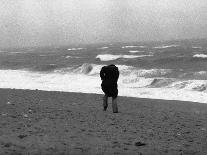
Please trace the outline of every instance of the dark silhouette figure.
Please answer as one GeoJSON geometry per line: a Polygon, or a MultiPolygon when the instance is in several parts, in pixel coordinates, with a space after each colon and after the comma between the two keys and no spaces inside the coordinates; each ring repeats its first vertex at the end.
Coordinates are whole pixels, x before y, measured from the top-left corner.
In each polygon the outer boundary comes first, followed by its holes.
{"type": "Polygon", "coordinates": [[[102,67],[101,72],[100,70],[100,75],[102,82],[101,87],[103,91],[105,94],[103,98],[103,107],[105,112],[108,106],[108,97],[112,97],[112,108],[114,113],[118,113],[117,100],[118,92],[117,83],[119,76],[119,72],[118,67],[116,67],[116,66],[112,64],[107,66],[102,67]]]}

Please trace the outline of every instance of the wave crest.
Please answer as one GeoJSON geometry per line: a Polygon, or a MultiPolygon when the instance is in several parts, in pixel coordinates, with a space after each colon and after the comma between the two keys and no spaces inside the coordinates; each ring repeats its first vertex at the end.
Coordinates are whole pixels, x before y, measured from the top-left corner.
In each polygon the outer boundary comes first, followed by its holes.
{"type": "Polygon", "coordinates": [[[102,61],[110,61],[122,58],[129,59],[137,58],[141,57],[154,56],[152,55],[119,55],[105,54],[101,54],[103,55],[98,55],[97,54],[96,59],[100,59],[102,61]]]}
{"type": "Polygon", "coordinates": [[[175,47],[178,47],[180,45],[176,45],[172,44],[174,45],[166,45],[154,47],[152,48],[156,49],[163,49],[175,47]]]}
{"type": "Polygon", "coordinates": [[[197,91],[202,92],[207,90],[207,81],[205,80],[181,80],[181,81],[177,79],[173,78],[145,78],[139,77],[137,78],[130,78],[124,79],[122,80],[122,84],[126,86],[124,87],[137,88],[167,88],[183,90],[193,91],[197,91]]]}
{"type": "Polygon", "coordinates": [[[207,58],[207,55],[203,54],[196,54],[192,57],[197,58],[207,58]]]}
{"type": "Polygon", "coordinates": [[[132,50],[127,52],[132,53],[142,53],[146,51],[144,51],[132,50]]]}

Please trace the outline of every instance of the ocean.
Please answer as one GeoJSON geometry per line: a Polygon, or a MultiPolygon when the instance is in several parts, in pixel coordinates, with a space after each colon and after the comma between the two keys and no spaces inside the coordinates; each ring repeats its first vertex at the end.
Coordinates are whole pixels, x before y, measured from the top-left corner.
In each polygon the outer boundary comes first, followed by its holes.
{"type": "Polygon", "coordinates": [[[9,88],[38,90],[56,91],[77,92],[103,94],[101,87],[101,80],[99,74],[101,68],[105,65],[114,64],[119,68],[120,76],[118,83],[119,95],[121,96],[170,100],[177,100],[207,103],[207,41],[200,40],[196,41],[189,41],[154,42],[134,43],[118,43],[98,44],[74,46],[51,47],[37,48],[3,49],[0,52],[0,88],[9,88]]]}

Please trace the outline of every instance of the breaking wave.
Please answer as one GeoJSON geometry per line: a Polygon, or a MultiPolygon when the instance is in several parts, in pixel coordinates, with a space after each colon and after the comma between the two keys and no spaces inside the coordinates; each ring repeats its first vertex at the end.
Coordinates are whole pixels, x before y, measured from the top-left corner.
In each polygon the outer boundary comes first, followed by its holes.
{"type": "MultiPolygon", "coordinates": [[[[71,58],[80,58],[82,57],[73,56],[67,55],[69,56],[65,56],[66,59],[71,58]]],[[[64,56],[63,55],[63,57],[64,57],[64,56]]]]}
{"type": "Polygon", "coordinates": [[[197,58],[207,58],[207,55],[203,54],[196,54],[192,57],[197,58]]]}
{"type": "Polygon", "coordinates": [[[146,51],[143,51],[131,50],[131,51],[128,52],[131,53],[142,53],[146,51]]]}
{"type": "Polygon", "coordinates": [[[140,46],[122,46],[123,49],[130,48],[135,48],[140,46]]]}
{"type": "Polygon", "coordinates": [[[195,46],[191,48],[195,49],[202,49],[202,47],[198,47],[195,46]]]}
{"type": "Polygon", "coordinates": [[[84,48],[69,48],[66,50],[70,51],[74,51],[86,49],[84,48]]]}
{"type": "Polygon", "coordinates": [[[101,55],[97,55],[96,58],[101,60],[102,61],[110,61],[122,58],[129,59],[138,58],[143,57],[152,56],[154,55],[116,55],[108,54],[105,54],[101,55]]]}
{"type": "Polygon", "coordinates": [[[108,49],[110,47],[98,47],[100,48],[96,48],[98,49],[105,50],[103,49],[108,49]]]}
{"type": "MultiPolygon", "coordinates": [[[[192,80],[173,78],[165,78],[166,74],[167,75],[173,74],[173,70],[169,69],[140,69],[132,66],[122,65],[117,65],[120,71],[120,77],[118,81],[120,95],[123,96],[150,98],[180,100],[199,102],[207,102],[206,96],[207,84],[207,80],[192,80]]],[[[0,87],[3,88],[30,89],[36,89],[54,91],[80,92],[87,93],[96,93],[101,94],[102,92],[100,87],[101,81],[99,75],[101,69],[104,65],[93,64],[87,63],[78,66],[59,68],[51,63],[48,67],[55,68],[55,71],[51,72],[39,72],[19,70],[0,70],[0,87]]],[[[203,71],[194,74],[204,75],[207,73],[203,71]]]]}
{"type": "Polygon", "coordinates": [[[132,87],[141,88],[167,88],[172,89],[193,91],[203,92],[205,91],[206,93],[207,85],[207,81],[205,80],[180,80],[173,78],[130,78],[132,79],[128,78],[130,79],[123,79],[122,82],[124,84],[132,87]]]}
{"type": "Polygon", "coordinates": [[[164,49],[174,47],[178,47],[180,45],[165,45],[161,46],[154,47],[152,48],[159,49],[164,49]]]}
{"type": "MultiPolygon", "coordinates": [[[[172,78],[164,78],[164,76],[168,75],[173,73],[173,70],[169,69],[148,69],[150,70],[144,69],[137,69],[136,67],[123,65],[116,65],[119,69],[120,73],[120,79],[121,83],[128,87],[135,87],[162,88],[164,87],[167,88],[184,89],[194,91],[205,91],[207,87],[207,80],[192,80],[172,78]]],[[[75,68],[68,68],[67,72],[64,73],[68,73],[79,74],[94,76],[92,75],[99,76],[99,75],[101,68],[105,65],[89,64],[86,63],[82,65],[75,68]]],[[[194,75],[200,74],[201,75],[206,75],[207,73],[203,71],[199,72],[194,73],[194,75]]],[[[62,72],[65,71],[63,70],[65,69],[58,70],[62,72]]]]}
{"type": "MultiPolygon", "coordinates": [[[[99,74],[101,69],[104,65],[100,65],[94,64],[85,63],[79,66],[73,67],[71,67],[63,68],[55,70],[56,73],[66,73],[64,74],[71,73],[84,74],[91,75],[95,75],[99,74]]],[[[135,69],[135,67],[123,65],[117,65],[118,69],[119,67],[120,73],[124,73],[123,74],[131,70],[131,71],[135,69]]]]}
{"type": "Polygon", "coordinates": [[[101,80],[99,75],[101,68],[107,64],[113,63],[117,65],[120,71],[120,77],[118,81],[119,91],[119,95],[124,96],[147,98],[152,98],[172,100],[181,100],[207,103],[207,72],[206,68],[207,62],[206,44],[198,42],[199,43],[182,44],[182,42],[162,42],[157,44],[152,43],[142,44],[144,43],[113,44],[107,44],[81,47],[75,46],[47,48],[17,49],[11,49],[4,51],[0,51],[1,55],[0,68],[0,88],[36,89],[55,91],[80,92],[89,93],[103,93],[101,89],[101,80]]]}
{"type": "Polygon", "coordinates": [[[197,72],[192,72],[184,73],[180,75],[179,74],[179,78],[191,79],[200,80],[207,80],[207,71],[201,71],[197,72]]]}
{"type": "MultiPolygon", "coordinates": [[[[121,65],[117,65],[118,69],[119,67],[120,74],[122,74],[122,76],[127,76],[144,77],[148,78],[155,77],[162,77],[167,75],[172,74],[173,71],[170,69],[139,69],[135,67],[131,66],[121,65]]],[[[91,64],[85,63],[79,66],[73,67],[71,67],[58,69],[54,72],[69,73],[78,73],[92,75],[99,74],[101,69],[104,65],[91,64]]]]}

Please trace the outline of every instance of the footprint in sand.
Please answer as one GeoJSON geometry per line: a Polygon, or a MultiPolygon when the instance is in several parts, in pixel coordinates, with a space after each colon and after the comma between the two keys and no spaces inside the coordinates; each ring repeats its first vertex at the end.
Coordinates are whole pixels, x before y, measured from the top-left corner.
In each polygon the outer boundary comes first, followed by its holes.
{"type": "Polygon", "coordinates": [[[145,146],[146,144],[141,142],[137,142],[136,141],[135,146],[145,146]]]}
{"type": "Polygon", "coordinates": [[[12,145],[12,143],[8,143],[4,144],[4,147],[11,147],[12,145]]]}
{"type": "Polygon", "coordinates": [[[28,136],[26,135],[20,135],[18,136],[21,140],[22,139],[26,137],[28,136]]]}

